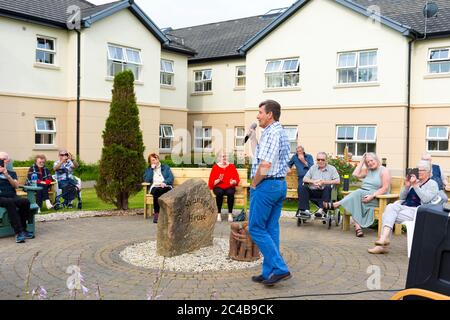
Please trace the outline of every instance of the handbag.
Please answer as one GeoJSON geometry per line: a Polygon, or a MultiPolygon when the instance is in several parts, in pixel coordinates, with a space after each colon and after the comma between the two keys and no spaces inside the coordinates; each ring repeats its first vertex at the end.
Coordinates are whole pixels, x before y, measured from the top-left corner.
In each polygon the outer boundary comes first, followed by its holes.
{"type": "Polygon", "coordinates": [[[245,209],[242,209],[242,210],[238,215],[233,218],[234,222],[246,221],[247,220],[246,216],[245,209]]]}

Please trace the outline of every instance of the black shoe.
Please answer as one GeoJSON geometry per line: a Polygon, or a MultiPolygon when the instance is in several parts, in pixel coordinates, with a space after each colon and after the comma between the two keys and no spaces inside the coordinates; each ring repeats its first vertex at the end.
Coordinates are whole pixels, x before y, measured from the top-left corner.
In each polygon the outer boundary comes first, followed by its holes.
{"type": "Polygon", "coordinates": [[[262,281],[263,284],[267,286],[272,286],[281,281],[287,280],[291,278],[292,276],[290,272],[288,272],[286,273],[281,275],[277,275],[273,274],[269,279],[262,281]]]}
{"type": "Polygon", "coordinates": [[[302,218],[309,219],[311,218],[311,213],[301,210],[298,210],[296,214],[297,219],[298,218],[302,218]]]}
{"type": "Polygon", "coordinates": [[[153,219],[153,223],[157,223],[158,221],[159,213],[155,213],[153,219]]]}
{"type": "Polygon", "coordinates": [[[314,214],[316,218],[322,218],[323,217],[322,213],[318,212],[317,212],[314,214]]]}
{"type": "Polygon", "coordinates": [[[82,203],[80,202],[78,202],[77,207],[78,209],[82,209],[82,203]]]}
{"type": "Polygon", "coordinates": [[[257,283],[261,283],[265,280],[263,276],[261,275],[257,275],[259,276],[252,276],[251,279],[252,281],[257,283]]]}

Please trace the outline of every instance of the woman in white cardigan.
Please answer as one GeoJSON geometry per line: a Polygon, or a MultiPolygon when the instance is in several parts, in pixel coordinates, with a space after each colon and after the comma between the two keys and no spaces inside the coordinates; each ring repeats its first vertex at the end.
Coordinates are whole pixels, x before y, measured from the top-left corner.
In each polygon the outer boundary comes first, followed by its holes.
{"type": "Polygon", "coordinates": [[[383,224],[381,236],[375,243],[375,247],[367,250],[369,253],[376,254],[382,254],[388,252],[387,248],[390,243],[390,238],[394,224],[400,224],[405,221],[414,221],[419,206],[425,204],[436,204],[442,201],[439,195],[439,189],[437,183],[430,178],[431,174],[430,162],[421,160],[418,164],[419,173],[417,178],[414,174],[406,176],[405,182],[400,194],[400,200],[388,205],[383,213],[382,222],[383,224]]]}

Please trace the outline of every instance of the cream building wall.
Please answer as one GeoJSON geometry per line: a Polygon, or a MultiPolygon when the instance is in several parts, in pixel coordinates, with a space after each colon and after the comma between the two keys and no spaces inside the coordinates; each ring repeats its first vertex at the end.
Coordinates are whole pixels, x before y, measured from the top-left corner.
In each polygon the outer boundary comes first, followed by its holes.
{"type": "Polygon", "coordinates": [[[379,154],[388,158],[388,165],[392,170],[397,171],[404,167],[404,147],[406,136],[407,77],[408,55],[408,39],[398,32],[383,25],[372,22],[365,17],[332,1],[316,0],[306,5],[261,41],[247,53],[246,127],[255,121],[255,109],[261,101],[268,99],[278,100],[283,107],[282,125],[299,125],[299,141],[308,150],[314,153],[320,151],[336,154],[336,125],[377,125],[376,149],[379,154]],[[378,49],[378,82],[374,84],[337,85],[337,57],[338,52],[367,50],[378,49]],[[300,62],[300,88],[278,89],[265,89],[265,76],[264,72],[267,59],[298,57],[300,62]]]}
{"type": "Polygon", "coordinates": [[[302,106],[323,108],[323,107],[354,106],[405,106],[407,102],[407,77],[408,39],[396,31],[378,23],[374,24],[367,18],[333,1],[317,0],[310,2],[261,41],[247,53],[247,84],[246,107],[256,107],[259,102],[268,98],[278,100],[284,107],[297,107],[302,106]],[[367,50],[378,49],[378,82],[374,84],[337,85],[337,56],[338,52],[367,50]],[[265,89],[265,77],[264,70],[268,59],[299,57],[300,65],[300,84],[298,89],[265,89]]]}

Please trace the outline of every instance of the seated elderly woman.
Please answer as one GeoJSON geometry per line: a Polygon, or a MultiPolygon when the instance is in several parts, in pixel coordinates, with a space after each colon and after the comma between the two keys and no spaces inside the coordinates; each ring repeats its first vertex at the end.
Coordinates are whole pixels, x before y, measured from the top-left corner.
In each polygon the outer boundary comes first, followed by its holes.
{"type": "Polygon", "coordinates": [[[146,170],[144,174],[144,182],[151,183],[149,192],[153,195],[154,203],[154,215],[153,222],[156,223],[158,222],[160,207],[158,201],[159,197],[173,189],[174,176],[169,166],[165,164],[160,164],[160,159],[158,155],[153,153],[148,156],[148,162],[149,166],[146,170]]]}
{"type": "Polygon", "coordinates": [[[233,212],[234,201],[235,187],[240,183],[239,175],[234,165],[228,162],[226,154],[220,154],[217,162],[213,167],[211,171],[208,184],[209,188],[213,191],[216,196],[216,201],[218,212],[217,221],[221,221],[221,214],[223,199],[225,195],[227,196],[228,214],[228,221],[231,222],[233,221],[232,210],[233,212]]]}
{"type": "MultiPolygon", "coordinates": [[[[382,166],[378,156],[374,153],[366,153],[353,171],[353,176],[363,180],[361,188],[352,192],[341,200],[333,204],[333,208],[344,207],[346,211],[350,212],[355,225],[355,232],[357,237],[363,237],[363,233],[362,228],[366,228],[372,225],[374,221],[374,208],[378,206],[378,200],[376,196],[386,194],[389,190],[391,179],[391,177],[388,170],[382,166]]],[[[325,204],[325,207],[330,208],[331,204],[325,204]]]]}
{"type": "Polygon", "coordinates": [[[450,185],[442,171],[439,165],[435,164],[432,163],[432,158],[430,154],[426,153],[424,153],[421,159],[429,162],[431,166],[431,174],[432,172],[431,179],[432,179],[437,182],[439,189],[439,195],[442,199],[442,203],[447,203],[448,199],[446,192],[444,191],[450,187],[450,185]]]}
{"type": "Polygon", "coordinates": [[[32,179],[32,175],[35,174],[37,175],[37,185],[43,188],[40,190],[36,191],[36,202],[41,208],[44,200],[47,208],[47,209],[51,209],[53,207],[50,201],[49,196],[49,192],[53,179],[49,170],[45,166],[46,159],[45,155],[36,155],[35,159],[35,163],[29,168],[27,178],[30,182],[32,179]]]}
{"type": "Polygon", "coordinates": [[[418,164],[419,173],[417,178],[414,174],[408,174],[405,179],[404,186],[401,191],[400,196],[400,200],[388,205],[385,210],[382,217],[382,232],[380,238],[375,243],[375,247],[367,250],[370,254],[382,254],[388,252],[387,248],[390,243],[390,238],[394,224],[400,224],[406,221],[414,221],[419,206],[426,204],[436,204],[442,201],[439,195],[439,189],[437,183],[430,178],[431,174],[431,167],[429,162],[421,160],[418,164]]]}

